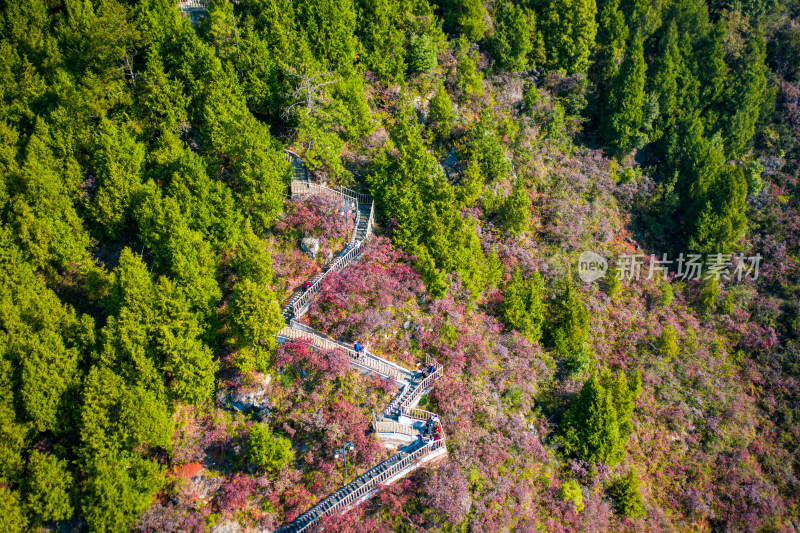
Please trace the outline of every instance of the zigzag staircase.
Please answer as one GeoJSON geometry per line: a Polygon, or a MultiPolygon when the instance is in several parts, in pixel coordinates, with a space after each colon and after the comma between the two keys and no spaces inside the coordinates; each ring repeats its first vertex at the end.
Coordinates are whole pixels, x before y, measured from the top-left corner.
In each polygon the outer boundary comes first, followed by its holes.
{"type": "Polygon", "coordinates": [[[376,493],[380,485],[388,485],[406,476],[423,465],[447,455],[444,432],[437,440],[421,438],[427,423],[435,414],[416,407],[422,395],[430,390],[443,373],[443,367],[428,355],[423,372],[409,370],[365,350],[357,353],[348,345],[333,339],[297,322],[307,311],[313,296],[321,290],[323,280],[328,273],[339,271],[361,258],[365,245],[372,235],[374,220],[374,202],[371,196],[342,188],[333,189],[312,183],[308,180],[308,172],[301,158],[292,152],[286,151],[287,160],[292,164],[294,178],[291,184],[292,199],[305,194],[323,194],[342,200],[354,222],[352,236],[337,258],[319,274],[311,279],[309,287],[295,293],[281,311],[288,324],[276,334],[278,342],[302,341],[313,349],[343,353],[357,370],[394,380],[399,389],[398,394],[381,414],[373,414],[373,427],[378,438],[404,443],[394,455],[361,475],[315,505],[290,523],[278,529],[275,533],[301,533],[313,527],[322,517],[341,512],[367,499],[376,493]]]}

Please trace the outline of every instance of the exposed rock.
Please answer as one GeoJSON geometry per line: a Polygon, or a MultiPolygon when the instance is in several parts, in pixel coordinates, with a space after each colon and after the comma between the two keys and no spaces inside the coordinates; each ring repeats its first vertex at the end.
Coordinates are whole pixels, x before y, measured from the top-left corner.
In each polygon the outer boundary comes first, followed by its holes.
{"type": "Polygon", "coordinates": [[[319,250],[320,246],[320,242],[318,238],[312,237],[304,237],[301,242],[301,248],[304,252],[308,253],[311,258],[314,259],[319,250]]]}
{"type": "Polygon", "coordinates": [[[244,411],[250,409],[254,409],[258,414],[266,410],[268,415],[269,410],[269,399],[267,395],[267,388],[270,383],[272,378],[270,374],[265,374],[262,381],[257,388],[251,389],[242,389],[232,392],[227,399],[227,403],[229,407],[237,411],[244,411]]]}
{"type": "Polygon", "coordinates": [[[229,401],[229,404],[231,408],[238,411],[242,411],[252,409],[260,410],[268,407],[269,399],[266,394],[266,390],[249,391],[236,393],[232,395],[229,401]]]}
{"type": "Polygon", "coordinates": [[[225,518],[216,524],[211,530],[212,533],[242,533],[244,530],[242,526],[236,522],[232,520],[225,518]]]}

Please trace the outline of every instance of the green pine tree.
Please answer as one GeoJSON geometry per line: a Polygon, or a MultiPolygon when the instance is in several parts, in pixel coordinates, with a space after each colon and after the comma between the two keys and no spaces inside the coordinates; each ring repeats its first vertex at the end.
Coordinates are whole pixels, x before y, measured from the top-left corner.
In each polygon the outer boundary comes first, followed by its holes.
{"type": "Polygon", "coordinates": [[[495,22],[495,30],[490,39],[490,43],[494,56],[501,69],[513,72],[518,72],[526,70],[529,64],[529,56],[533,50],[533,44],[530,37],[536,33],[534,18],[532,13],[520,6],[516,6],[509,1],[503,1],[496,6],[494,18],[495,22]]]}
{"type": "Polygon", "coordinates": [[[639,147],[643,142],[639,135],[643,122],[644,103],[645,65],[641,38],[636,37],[627,49],[625,57],[615,78],[609,94],[606,106],[606,117],[603,122],[604,128],[604,137],[612,154],[624,154],[635,148],[639,147]]]}
{"type": "Polygon", "coordinates": [[[455,117],[452,107],[452,101],[448,93],[443,84],[440,84],[433,98],[431,99],[428,117],[429,126],[435,134],[436,138],[442,141],[446,140],[450,137],[455,117]]]}
{"type": "Polygon", "coordinates": [[[679,47],[676,21],[671,21],[667,27],[663,30],[658,45],[658,51],[652,67],[652,73],[649,80],[649,90],[658,98],[659,116],[655,122],[653,138],[659,138],[669,128],[674,125],[680,113],[681,93],[681,77],[687,75],[679,47]]]}
{"type": "Polygon", "coordinates": [[[470,41],[478,41],[483,38],[486,31],[486,27],[484,21],[484,16],[486,11],[481,0],[438,0],[445,27],[450,33],[463,35],[470,41]]]}
{"type": "Polygon", "coordinates": [[[29,471],[26,481],[25,494],[25,505],[28,515],[33,523],[40,525],[44,522],[67,520],[73,515],[72,494],[74,490],[72,474],[68,471],[66,462],[51,454],[33,450],[30,456],[28,465],[29,471]]]}
{"type": "Polygon", "coordinates": [[[564,450],[567,455],[573,455],[590,462],[602,462],[612,467],[621,462],[624,452],[624,440],[620,435],[617,415],[613,400],[613,395],[602,386],[594,375],[586,380],[576,399],[570,404],[562,422],[560,432],[563,440],[564,450]]]}
{"type": "Polygon", "coordinates": [[[259,469],[275,474],[288,465],[294,457],[294,452],[288,439],[280,437],[275,437],[270,431],[268,426],[264,424],[254,424],[250,429],[248,441],[248,455],[252,463],[256,465],[259,469]]]}
{"type": "Polygon", "coordinates": [[[680,349],[677,343],[677,337],[675,329],[672,325],[668,324],[663,327],[657,343],[659,351],[662,355],[669,357],[675,357],[680,353],[680,349]]]}
{"type": "Polygon", "coordinates": [[[602,385],[612,397],[615,410],[617,414],[617,421],[620,435],[623,439],[628,437],[633,432],[632,417],[635,406],[635,401],[641,393],[641,375],[637,369],[629,379],[624,372],[620,372],[614,376],[608,374],[604,374],[601,380],[602,385]]]}
{"type": "Polygon", "coordinates": [[[593,77],[600,86],[606,88],[615,77],[618,71],[619,64],[623,57],[629,32],[624,15],[620,9],[620,0],[606,0],[600,9],[597,36],[597,53],[593,68],[596,73],[593,77]]]}
{"type": "Polygon", "coordinates": [[[585,73],[589,70],[591,54],[595,46],[595,40],[597,32],[597,5],[595,0],[548,0],[538,20],[544,39],[545,53],[548,68],[555,70],[562,69],[569,74],[578,73],[585,73]]]}
{"type": "Polygon", "coordinates": [[[722,126],[726,148],[729,154],[733,156],[739,156],[746,150],[756,131],[756,126],[761,116],[766,101],[768,97],[767,88],[766,43],[763,35],[760,31],[748,39],[745,52],[735,70],[735,75],[730,76],[727,82],[725,102],[725,110],[722,126]]]}
{"type": "Polygon", "coordinates": [[[567,358],[579,355],[585,355],[586,345],[589,339],[589,316],[588,312],[580,300],[576,287],[568,278],[564,283],[564,288],[561,295],[552,308],[552,315],[549,325],[549,334],[550,344],[562,357],[567,358]]]}
{"type": "Polygon", "coordinates": [[[640,483],[636,471],[633,467],[628,473],[622,475],[615,480],[608,488],[608,492],[615,504],[615,510],[622,515],[631,518],[637,518],[645,515],[640,488],[640,483]]]}
{"type": "Polygon", "coordinates": [[[518,268],[513,274],[504,291],[504,300],[501,308],[503,320],[510,329],[515,329],[521,332],[531,341],[537,341],[541,339],[543,325],[545,317],[545,308],[543,300],[544,285],[541,275],[538,271],[534,271],[529,280],[524,280],[518,268]]]}
{"type": "Polygon", "coordinates": [[[531,202],[523,179],[517,178],[514,184],[511,195],[505,201],[501,209],[502,218],[505,225],[513,235],[518,235],[528,230],[530,222],[530,214],[531,202]]]}
{"type": "Polygon", "coordinates": [[[477,62],[478,54],[469,48],[470,43],[466,39],[462,38],[457,41],[456,48],[458,86],[461,91],[467,95],[474,96],[478,96],[483,94],[483,87],[482,82],[483,78],[483,74],[477,67],[477,62]]]}

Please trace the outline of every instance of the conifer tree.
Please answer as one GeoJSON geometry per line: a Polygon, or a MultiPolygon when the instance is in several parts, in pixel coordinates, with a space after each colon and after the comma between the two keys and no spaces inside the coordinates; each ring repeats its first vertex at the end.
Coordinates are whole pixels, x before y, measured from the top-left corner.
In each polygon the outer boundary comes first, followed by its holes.
{"type": "Polygon", "coordinates": [[[109,315],[118,315],[123,308],[133,310],[136,315],[148,323],[153,320],[155,313],[155,289],[143,259],[128,248],[124,248],[120,255],[119,262],[111,276],[111,283],[104,305],[109,315]]]}
{"type": "Polygon", "coordinates": [[[611,88],[606,106],[606,118],[603,123],[606,141],[612,154],[623,154],[640,145],[639,131],[643,123],[645,68],[641,38],[636,37],[626,51],[626,55],[611,88]]]}
{"type": "Polygon", "coordinates": [[[377,172],[369,177],[370,189],[383,216],[396,219],[397,227],[394,236],[396,242],[407,251],[417,257],[417,266],[430,292],[435,286],[437,294],[443,294],[446,287],[443,276],[456,270],[476,297],[482,285],[481,265],[483,254],[474,228],[466,223],[459,213],[454,188],[448,182],[440,166],[424,145],[419,128],[415,121],[410,120],[411,111],[406,108],[391,132],[394,153],[385,152],[376,159],[377,172]]]}
{"type": "Polygon", "coordinates": [[[725,62],[722,40],[725,32],[724,22],[720,21],[704,39],[695,54],[697,65],[696,71],[700,87],[698,106],[702,111],[703,125],[705,130],[710,135],[717,131],[720,112],[722,108],[725,89],[725,83],[728,73],[728,68],[725,62]]]}
{"type": "Polygon", "coordinates": [[[35,524],[40,525],[45,522],[65,520],[71,517],[74,512],[71,499],[73,488],[73,479],[71,474],[67,469],[66,462],[51,454],[33,450],[30,456],[28,465],[29,471],[25,485],[25,505],[27,514],[35,524]]]}
{"type": "Polygon", "coordinates": [[[299,31],[305,34],[317,60],[325,66],[324,70],[331,70],[346,74],[350,73],[358,50],[359,44],[356,35],[356,10],[353,0],[299,0],[295,5],[296,18],[299,31]]]}
{"type": "Polygon", "coordinates": [[[44,118],[37,118],[33,131],[25,146],[21,169],[8,180],[13,186],[7,189],[8,197],[6,221],[19,248],[34,266],[49,275],[53,275],[57,268],[60,272],[71,262],[79,264],[86,262],[89,237],[76,210],[72,195],[76,195],[75,184],[67,172],[76,163],[57,159],[50,145],[56,143],[44,118]]]}
{"type": "Polygon", "coordinates": [[[98,188],[89,207],[94,219],[110,238],[116,238],[121,234],[131,214],[131,204],[141,184],[142,165],[144,161],[144,146],[136,142],[128,128],[118,126],[107,120],[101,123],[97,136],[92,165],[98,181],[98,188]]]}
{"type": "Polygon", "coordinates": [[[519,235],[528,229],[530,221],[530,212],[531,202],[526,188],[524,182],[521,178],[517,178],[514,184],[511,195],[506,199],[502,208],[502,216],[505,226],[510,230],[513,235],[519,235]]]}
{"type": "Polygon", "coordinates": [[[469,42],[462,37],[456,44],[456,50],[458,85],[461,91],[468,95],[483,95],[483,87],[482,83],[483,77],[483,73],[478,70],[476,62],[477,54],[469,50],[469,42]]]}
{"type": "Polygon", "coordinates": [[[541,29],[544,38],[545,52],[548,67],[554,70],[561,69],[569,74],[578,73],[586,73],[590,65],[590,57],[595,45],[595,39],[597,31],[597,24],[596,19],[597,9],[596,0],[549,0],[537,21],[541,29]]]}
{"type": "Polygon", "coordinates": [[[601,382],[603,386],[612,397],[615,410],[617,414],[617,421],[620,435],[623,439],[628,437],[633,431],[633,427],[631,419],[635,407],[634,403],[641,393],[641,376],[638,370],[631,374],[629,379],[624,372],[620,372],[614,376],[607,374],[603,375],[601,382]]]}
{"type": "Polygon", "coordinates": [[[468,162],[460,183],[456,190],[456,195],[461,206],[471,207],[477,202],[483,190],[485,179],[482,172],[481,165],[478,159],[473,157],[468,162]]]}
{"type": "MultiPolygon", "coordinates": [[[[504,152],[491,114],[486,112],[481,114],[480,119],[475,125],[471,132],[469,153],[470,159],[476,159],[480,165],[481,174],[490,182],[510,177],[512,173],[510,163],[504,152]]],[[[521,188],[524,192],[524,186],[520,184],[521,188]]]]}
{"type": "Polygon", "coordinates": [[[283,326],[284,321],[281,315],[274,292],[266,286],[257,284],[246,278],[236,283],[230,302],[230,319],[233,330],[236,334],[242,347],[242,356],[237,364],[244,373],[250,370],[254,367],[259,371],[263,372],[267,370],[268,355],[274,351],[276,342],[274,336],[283,326]]]}
{"type": "Polygon", "coordinates": [[[622,515],[631,518],[636,518],[645,515],[641,494],[639,478],[634,467],[626,473],[620,476],[612,483],[608,489],[609,494],[615,502],[615,510],[622,515]]]}
{"type": "Polygon", "coordinates": [[[477,41],[483,38],[486,28],[483,18],[486,11],[481,0],[439,0],[437,3],[439,4],[445,27],[451,34],[460,34],[464,36],[470,41],[477,41]]]}
{"type": "Polygon", "coordinates": [[[668,324],[663,328],[658,340],[658,348],[661,354],[668,357],[675,357],[680,353],[680,349],[677,344],[677,337],[675,329],[672,325],[668,324]]]}
{"type": "Polygon", "coordinates": [[[570,405],[563,419],[560,432],[562,436],[566,454],[574,455],[588,462],[602,462],[612,467],[621,462],[624,452],[624,441],[620,435],[617,415],[613,400],[613,395],[604,388],[594,375],[587,379],[577,397],[570,405]]]}
{"type": "Polygon", "coordinates": [[[358,15],[357,20],[359,38],[365,53],[364,63],[382,79],[394,79],[400,76],[405,72],[407,55],[405,44],[405,26],[406,6],[390,0],[357,0],[358,15]]]}
{"type": "Polygon", "coordinates": [[[602,87],[606,87],[617,74],[619,63],[625,51],[625,45],[629,32],[624,15],[620,9],[620,0],[606,0],[600,9],[597,36],[597,51],[595,63],[592,67],[596,73],[594,79],[602,87]]]}
{"type": "Polygon", "coordinates": [[[444,140],[450,136],[454,120],[454,114],[452,108],[452,101],[448,93],[443,84],[440,84],[434,96],[430,102],[430,107],[428,117],[429,126],[435,133],[437,139],[444,140]]]}
{"type": "Polygon", "coordinates": [[[571,501],[575,504],[575,512],[580,513],[585,507],[580,486],[575,480],[569,480],[564,482],[559,492],[559,497],[566,501],[571,501]]]}
{"type": "Polygon", "coordinates": [[[218,365],[214,360],[212,352],[200,339],[203,332],[195,314],[190,310],[190,303],[177,285],[165,277],[159,280],[157,287],[158,322],[154,332],[154,350],[158,355],[161,368],[168,378],[168,385],[172,395],[187,403],[197,405],[210,398],[214,391],[214,380],[218,365]]]}
{"type": "Polygon", "coordinates": [[[494,16],[495,24],[495,30],[490,40],[494,58],[502,69],[512,72],[518,72],[527,70],[529,62],[529,55],[533,49],[533,45],[531,41],[531,34],[535,34],[535,27],[530,27],[534,23],[533,15],[521,6],[517,6],[509,1],[502,1],[497,5],[494,16]]]}
{"type": "Polygon", "coordinates": [[[524,280],[518,268],[513,274],[504,291],[504,298],[502,308],[503,321],[511,328],[519,331],[532,341],[538,341],[542,335],[542,329],[545,317],[545,309],[543,299],[543,281],[540,273],[536,271],[532,274],[530,280],[524,280]]]}
{"type": "Polygon", "coordinates": [[[236,247],[235,254],[231,261],[231,265],[241,279],[249,279],[254,282],[261,285],[271,285],[273,281],[272,261],[272,257],[266,249],[266,245],[252,230],[250,226],[249,220],[246,220],[241,239],[236,247]]]}
{"type": "Polygon", "coordinates": [[[550,330],[549,335],[551,344],[562,357],[571,357],[586,349],[586,344],[588,340],[589,320],[588,312],[581,302],[574,285],[568,278],[564,283],[564,288],[562,293],[552,309],[552,317],[549,323],[550,330]]]}
{"type": "Polygon", "coordinates": [[[742,169],[726,163],[724,148],[719,134],[707,140],[700,118],[695,115],[681,120],[676,135],[677,140],[671,147],[669,167],[677,173],[677,189],[680,201],[680,216],[686,236],[686,243],[690,251],[699,253],[728,252],[745,231],[747,223],[745,213],[747,189],[747,183],[742,169]]]}
{"type": "Polygon", "coordinates": [[[756,125],[762,113],[762,109],[767,97],[767,90],[766,43],[762,33],[758,32],[747,40],[745,52],[742,56],[735,75],[731,76],[727,84],[725,101],[726,105],[725,115],[722,125],[727,152],[732,156],[740,156],[748,146],[756,131],[756,125]]]}
{"type": "Polygon", "coordinates": [[[257,467],[270,473],[276,473],[290,463],[294,456],[290,441],[286,438],[276,437],[271,433],[268,426],[264,424],[255,424],[251,427],[248,442],[248,454],[252,463],[254,463],[257,467]]]}
{"type": "Polygon", "coordinates": [[[526,288],[519,269],[513,272],[510,282],[507,285],[503,295],[502,314],[504,322],[511,328],[521,331],[524,329],[527,318],[527,299],[526,288]]]}
{"type": "Polygon", "coordinates": [[[28,522],[21,503],[19,493],[6,485],[0,487],[0,512],[4,518],[3,521],[5,530],[9,533],[21,533],[28,530],[28,522]]]}
{"type": "Polygon", "coordinates": [[[411,35],[409,42],[408,63],[410,72],[418,74],[427,72],[434,68],[437,64],[437,45],[429,33],[423,33],[419,35],[411,35]]]}
{"type": "Polygon", "coordinates": [[[680,78],[688,74],[683,72],[685,68],[678,44],[678,36],[676,23],[673,19],[662,32],[659,40],[657,54],[653,63],[652,74],[648,82],[649,90],[658,98],[659,116],[655,123],[654,139],[660,137],[666,129],[674,125],[680,109],[681,97],[680,78]]]}

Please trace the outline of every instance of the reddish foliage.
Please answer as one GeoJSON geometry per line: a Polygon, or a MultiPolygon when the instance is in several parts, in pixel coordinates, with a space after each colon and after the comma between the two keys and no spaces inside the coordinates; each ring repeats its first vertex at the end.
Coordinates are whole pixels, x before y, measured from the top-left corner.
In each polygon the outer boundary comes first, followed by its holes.
{"type": "Polygon", "coordinates": [[[244,474],[238,473],[224,483],[221,491],[217,496],[217,504],[221,512],[231,512],[245,508],[256,486],[255,480],[244,474]]]}
{"type": "Polygon", "coordinates": [[[320,375],[321,379],[328,380],[343,376],[349,371],[349,357],[342,351],[324,351],[312,348],[310,344],[300,341],[293,341],[279,346],[275,356],[275,364],[280,368],[287,366],[292,368],[296,371],[312,372],[320,375]]]}

